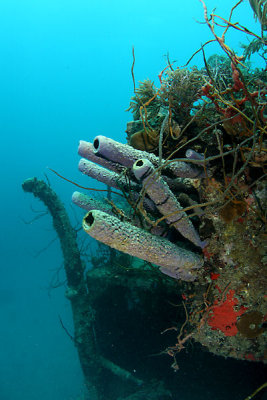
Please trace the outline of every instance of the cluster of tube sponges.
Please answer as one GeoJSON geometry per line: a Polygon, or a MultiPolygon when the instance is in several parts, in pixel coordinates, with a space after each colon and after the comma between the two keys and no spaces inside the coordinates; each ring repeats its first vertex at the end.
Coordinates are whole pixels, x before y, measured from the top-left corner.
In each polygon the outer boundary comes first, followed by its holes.
{"type": "MultiPolygon", "coordinates": [[[[79,163],[79,170],[84,174],[104,183],[110,187],[120,190],[128,194],[129,190],[137,203],[140,199],[140,192],[146,193],[142,197],[144,211],[152,214],[156,211],[165,217],[165,221],[173,226],[180,234],[200,248],[204,247],[205,243],[201,241],[191,221],[186,215],[176,197],[170,188],[175,180],[169,177],[198,178],[203,177],[203,171],[199,167],[203,161],[201,157],[190,150],[187,155],[188,159],[193,159],[195,163],[177,161],[165,164],[165,160],[160,160],[156,155],[135,149],[128,145],[117,142],[105,136],[96,136],[93,143],[80,141],[78,152],[82,158],[79,163]],[[163,167],[159,168],[160,163],[163,167]],[[129,173],[125,174],[126,169],[129,173]]],[[[112,203],[94,199],[89,196],[79,192],[74,192],[72,197],[73,203],[88,211],[83,220],[83,228],[90,236],[103,243],[118,250],[160,266],[162,272],[174,278],[189,281],[195,280],[197,271],[203,264],[202,258],[198,253],[180,247],[166,238],[161,236],[163,232],[160,227],[148,230],[140,226],[140,218],[127,218],[127,212],[116,215],[112,203]]]]}

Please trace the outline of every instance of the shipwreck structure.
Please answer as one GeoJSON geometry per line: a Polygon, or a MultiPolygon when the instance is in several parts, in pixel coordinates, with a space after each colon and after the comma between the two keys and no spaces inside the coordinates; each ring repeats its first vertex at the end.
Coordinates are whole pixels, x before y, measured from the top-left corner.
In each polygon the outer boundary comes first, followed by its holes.
{"type": "Polygon", "coordinates": [[[80,253],[75,230],[71,226],[63,205],[48,184],[35,178],[23,182],[23,190],[34,193],[48,208],[61,243],[67,280],[66,296],[71,302],[75,330],[73,339],[78,351],[87,386],[93,399],[102,400],[169,399],[172,393],[170,385],[160,379],[161,365],[156,365],[160,375],[153,374],[151,359],[138,363],[138,357],[149,341],[160,353],[171,357],[172,369],[178,370],[179,354],[190,341],[198,342],[214,354],[244,360],[266,362],[267,285],[266,264],[266,163],[267,159],[266,124],[266,69],[251,70],[246,64],[246,59],[255,51],[264,53],[266,24],[266,2],[250,2],[261,23],[262,37],[231,21],[234,6],[228,21],[212,13],[209,18],[203,1],[205,21],[225,55],[215,55],[206,60],[204,49],[208,42],[201,47],[205,68],[174,67],[170,60],[159,76],[160,87],[149,80],[141,82],[136,89],[133,69],[134,94],[129,107],[134,119],[127,124],[127,143],[121,143],[105,136],[96,136],[89,141],[81,140],[78,149],[81,159],[78,167],[82,173],[108,185],[108,197],[94,198],[83,191],[74,191],[72,202],[86,211],[81,225],[86,233],[100,242],[99,253],[91,261],[93,268],[86,268],[80,253]],[[245,47],[244,56],[240,57],[225,43],[225,36],[229,29],[236,29],[253,37],[252,45],[245,47]],[[145,329],[140,339],[136,326],[147,326],[147,318],[154,335],[147,337],[145,329]],[[180,298],[179,319],[176,312],[177,325],[173,326],[174,308],[169,302],[177,303],[180,298]],[[162,333],[169,330],[176,332],[176,340],[171,344],[162,333]],[[132,339],[136,350],[136,356],[127,357],[132,339]],[[215,29],[218,23],[226,25],[223,34],[219,36],[215,29]],[[117,317],[119,322],[116,330],[114,321],[117,317]],[[113,320],[113,331],[108,329],[113,320]]]}

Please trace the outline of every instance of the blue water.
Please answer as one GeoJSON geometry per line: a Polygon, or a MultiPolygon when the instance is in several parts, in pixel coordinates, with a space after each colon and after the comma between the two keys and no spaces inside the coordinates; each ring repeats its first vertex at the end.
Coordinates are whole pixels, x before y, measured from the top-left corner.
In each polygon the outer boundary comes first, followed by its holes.
{"type": "MultiPolygon", "coordinates": [[[[67,177],[87,186],[99,187],[77,171],[77,146],[80,139],[92,141],[95,135],[102,134],[124,142],[126,123],[132,116],[126,112],[133,89],[131,73],[132,49],[134,44],[136,61],[134,70],[136,82],[149,78],[159,85],[157,75],[166,65],[165,55],[169,53],[171,60],[177,60],[177,65],[183,65],[199,46],[212,37],[206,25],[198,24],[195,20],[203,21],[203,11],[201,3],[196,0],[181,1],[173,0],[167,1],[87,0],[6,0],[2,0],[0,7],[0,82],[1,186],[1,222],[0,339],[0,400],[63,400],[75,399],[83,389],[83,381],[75,348],[61,327],[58,318],[58,313],[71,333],[72,327],[70,308],[62,287],[49,293],[48,289],[52,274],[62,264],[62,254],[57,240],[36,258],[37,253],[48,245],[56,237],[49,215],[26,225],[45,207],[28,194],[22,193],[21,184],[25,178],[36,176],[42,179],[46,173],[53,187],[64,202],[74,222],[70,199],[74,187],[52,174],[46,167],[51,167],[67,177]]],[[[193,370],[201,369],[202,389],[206,399],[216,399],[216,385],[209,380],[209,365],[205,371],[194,358],[193,370]]],[[[255,22],[247,0],[238,8],[237,19],[243,26],[260,33],[259,25],[255,22]]],[[[216,5],[218,14],[227,17],[233,2],[229,0],[206,0],[210,12],[216,5]]],[[[241,40],[246,42],[246,37],[231,31],[228,36],[228,43],[236,50],[241,40]]],[[[179,399],[198,398],[198,384],[191,388],[191,398],[187,390],[179,392],[179,399]]],[[[218,392],[225,390],[220,371],[217,388],[218,392]]],[[[242,392],[243,383],[241,375],[237,383],[236,393],[242,392]]],[[[210,45],[207,49],[207,56],[218,50],[218,46],[210,45]]],[[[203,65],[202,57],[198,54],[192,64],[203,65]]],[[[231,395],[225,392],[225,399],[232,399],[231,395]]],[[[247,390],[254,389],[252,381],[247,390]]],[[[186,376],[190,380],[189,371],[186,376]]]]}

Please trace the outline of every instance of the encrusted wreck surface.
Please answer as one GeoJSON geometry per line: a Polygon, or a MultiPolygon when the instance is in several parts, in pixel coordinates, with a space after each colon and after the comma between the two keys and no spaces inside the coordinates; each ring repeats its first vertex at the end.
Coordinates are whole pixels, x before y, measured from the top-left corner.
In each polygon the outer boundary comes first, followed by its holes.
{"type": "MultiPolygon", "coordinates": [[[[187,281],[194,280],[194,285],[184,291],[187,331],[179,334],[176,344],[165,349],[174,359],[173,367],[176,368],[176,355],[180,352],[187,340],[194,339],[216,354],[245,360],[266,361],[265,343],[266,339],[267,299],[266,256],[266,178],[265,173],[266,157],[266,85],[263,74],[258,70],[248,72],[234,55],[230,57],[214,56],[207,61],[205,69],[173,69],[171,65],[160,76],[161,87],[157,89],[151,81],[144,81],[136,90],[130,106],[134,119],[127,124],[128,145],[98,135],[91,143],[81,142],[78,152],[84,157],[111,170],[114,178],[107,180],[105,171],[98,170],[97,178],[123,193],[125,204],[107,199],[108,213],[116,222],[116,229],[102,229],[97,239],[127,253],[161,266],[160,270],[174,278],[187,281]],[[185,252],[199,260],[198,268],[187,266],[186,256],[180,257],[185,252]],[[161,250],[161,235],[174,249],[169,261],[170,253],[161,250]],[[218,79],[219,69],[224,78],[224,84],[218,79]]],[[[89,210],[93,210],[92,201],[76,193],[74,199],[77,204],[89,210]]],[[[97,212],[90,211],[87,218],[93,215],[97,219],[97,212]]],[[[85,173],[94,176],[88,168],[85,173]]],[[[94,232],[90,227],[86,233],[94,232]]]]}
{"type": "MultiPolygon", "coordinates": [[[[74,311],[75,339],[88,388],[94,389],[92,396],[96,400],[175,399],[175,390],[166,389],[161,379],[166,371],[163,363],[142,358],[144,354],[170,356],[174,371],[179,370],[179,354],[192,340],[206,347],[208,351],[217,355],[243,360],[266,362],[267,311],[266,202],[267,123],[266,110],[266,69],[251,70],[244,60],[254,52],[260,52],[265,61],[266,38],[250,33],[254,38],[249,46],[245,46],[244,57],[239,57],[225,43],[225,34],[232,23],[223,20],[227,27],[221,38],[215,32],[214,13],[208,18],[206,6],[202,0],[205,21],[225,55],[206,58],[202,47],[205,68],[175,68],[170,61],[159,75],[159,88],[150,80],[142,81],[136,89],[133,70],[134,94],[129,107],[134,119],[127,124],[127,143],[121,143],[102,135],[80,141],[78,152],[81,157],[79,168],[81,172],[108,185],[108,196],[96,199],[76,191],[72,197],[73,202],[88,213],[83,218],[84,231],[99,241],[98,252],[90,258],[91,268],[85,271],[75,239],[75,233],[66,219],[65,212],[50,189],[34,178],[24,182],[24,190],[30,191],[47,205],[54,219],[54,225],[63,243],[71,237],[71,245],[62,245],[63,253],[69,262],[65,265],[68,281],[66,295],[70,300],[74,311]],[[162,333],[174,331],[176,338],[171,341],[162,333]],[[76,263],[72,267],[72,256],[76,263]],[[105,388],[101,383],[104,377],[105,388]],[[151,345],[155,354],[151,354],[151,345]]],[[[250,1],[265,31],[267,24],[256,1],[250,1]]],[[[248,34],[248,30],[238,25],[238,31],[248,34]]]]}

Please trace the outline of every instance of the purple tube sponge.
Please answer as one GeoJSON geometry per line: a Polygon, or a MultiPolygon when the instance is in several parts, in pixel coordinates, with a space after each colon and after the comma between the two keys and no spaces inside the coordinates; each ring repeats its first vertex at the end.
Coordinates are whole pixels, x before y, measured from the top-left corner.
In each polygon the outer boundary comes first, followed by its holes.
{"type": "Polygon", "coordinates": [[[95,209],[97,209],[107,213],[111,215],[113,214],[112,207],[110,204],[102,200],[96,199],[84,194],[77,191],[75,191],[72,196],[72,202],[76,205],[85,210],[88,211],[95,209]]]}
{"type": "Polygon", "coordinates": [[[80,140],[82,141],[79,142],[78,153],[79,155],[84,158],[90,161],[100,165],[103,167],[115,172],[119,173],[123,172],[125,168],[119,164],[105,159],[96,155],[94,151],[94,147],[92,143],[80,140]]]}
{"type": "Polygon", "coordinates": [[[142,181],[143,187],[146,193],[155,204],[161,214],[166,216],[166,221],[171,224],[186,238],[196,245],[202,248],[207,244],[202,242],[192,223],[184,211],[179,202],[168,186],[168,185],[163,179],[155,170],[151,162],[145,159],[139,159],[133,166],[133,172],[136,178],[142,181]]]}
{"type": "Polygon", "coordinates": [[[160,271],[177,279],[182,279],[188,281],[192,281],[196,279],[196,269],[200,268],[203,264],[202,258],[198,255],[184,249],[178,247],[164,238],[152,234],[140,228],[135,227],[129,223],[121,221],[117,218],[98,210],[92,210],[83,218],[83,229],[92,237],[120,251],[158,265],[162,267],[160,271]]]}
{"type": "MultiPolygon", "coordinates": [[[[131,196],[133,201],[136,202],[138,199],[140,190],[140,186],[133,182],[128,179],[128,180],[123,176],[121,176],[115,172],[107,170],[107,169],[97,165],[94,163],[85,159],[81,159],[78,166],[79,170],[84,174],[105,184],[118,190],[124,190],[127,194],[131,189],[131,196]]],[[[146,211],[153,213],[156,209],[154,203],[148,198],[144,198],[144,207],[146,211]]]]}
{"type": "MultiPolygon", "coordinates": [[[[113,139],[100,135],[95,137],[93,144],[95,154],[100,158],[116,163],[128,168],[132,168],[133,164],[139,159],[144,158],[148,159],[155,167],[159,167],[159,158],[153,154],[143,151],[135,149],[129,145],[120,143],[113,140],[113,139]]],[[[173,175],[181,177],[190,178],[196,178],[205,176],[202,171],[186,162],[174,161],[167,166],[163,168],[163,172],[167,172],[173,175]]],[[[162,164],[164,164],[164,160],[162,160],[162,164]]]]}
{"type": "Polygon", "coordinates": [[[106,169],[92,162],[82,158],[79,163],[78,167],[80,171],[84,174],[105,184],[116,189],[121,190],[129,191],[129,187],[134,191],[140,191],[136,183],[131,181],[129,186],[129,181],[123,176],[121,176],[117,173],[106,169]]]}
{"type": "Polygon", "coordinates": [[[198,162],[199,165],[204,164],[205,160],[205,158],[203,154],[198,153],[192,149],[188,149],[185,154],[187,159],[193,160],[198,162]]]}
{"type": "MultiPolygon", "coordinates": [[[[75,191],[72,196],[72,202],[79,207],[87,211],[98,210],[106,213],[110,215],[115,216],[115,210],[113,206],[108,202],[104,200],[99,199],[95,199],[85,194],[75,191]]],[[[148,228],[153,235],[163,236],[163,238],[166,234],[166,230],[160,226],[152,227],[151,230],[149,225],[148,228]]],[[[126,204],[120,205],[117,208],[123,213],[120,215],[125,215],[125,219],[130,219],[129,205],[126,204]]],[[[140,227],[141,225],[140,219],[136,215],[131,222],[134,226],[140,227]]]]}

